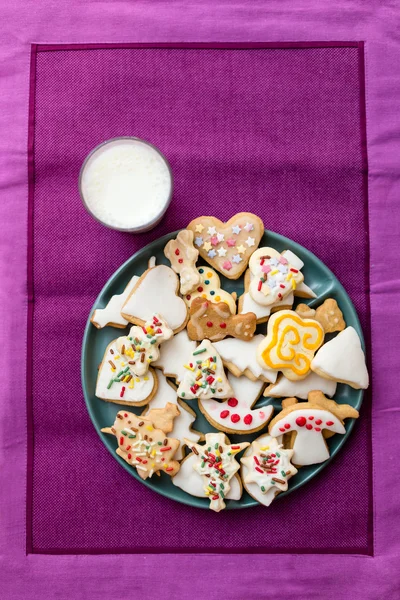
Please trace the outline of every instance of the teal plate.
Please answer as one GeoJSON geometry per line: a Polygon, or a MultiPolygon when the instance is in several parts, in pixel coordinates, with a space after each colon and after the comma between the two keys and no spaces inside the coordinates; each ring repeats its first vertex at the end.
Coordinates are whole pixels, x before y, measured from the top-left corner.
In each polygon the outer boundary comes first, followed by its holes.
{"type": "MultiPolygon", "coordinates": [[[[113,425],[117,411],[126,408],[138,414],[144,411],[144,407],[133,408],[106,402],[95,397],[95,390],[98,366],[102,360],[105,349],[112,340],[124,334],[126,330],[109,327],[98,329],[89,321],[95,308],[104,308],[113,295],[122,293],[131,277],[135,275],[141,275],[147,268],[148,261],[152,255],[156,257],[157,264],[169,264],[163,253],[163,249],[168,241],[176,236],[178,232],[173,232],[153,242],[136,253],[118,269],[108,281],[97,298],[88,319],[83,340],[81,367],[82,384],[86,405],[93,424],[103,443],[120,465],[142,484],[162,495],[182,503],[201,508],[209,508],[209,499],[193,497],[172,484],[170,477],[162,473],[160,477],[150,479],[143,481],[132,467],[116,454],[117,442],[115,437],[101,433],[101,428],[113,425]]],[[[317,298],[310,300],[297,298],[295,303],[305,302],[312,307],[316,307],[329,297],[336,299],[343,313],[347,325],[353,326],[359,334],[364,349],[363,335],[356,311],[346,291],[331,271],[313,254],[293,241],[273,232],[266,231],[259,246],[271,246],[281,252],[286,249],[293,251],[305,264],[302,270],[306,284],[316,293],[317,298]]],[[[304,467],[290,480],[288,491],[278,495],[278,499],[294,491],[309,481],[324,469],[345,443],[354,425],[354,419],[347,419],[345,425],[347,432],[343,435],[336,435],[327,440],[330,451],[330,459],[321,464],[304,467]]],[[[347,385],[339,384],[335,396],[335,402],[349,404],[359,411],[363,398],[363,391],[354,389],[347,385]]],[[[192,427],[204,433],[216,431],[203,416],[195,402],[190,402],[190,407],[196,411],[197,418],[192,427]]],[[[227,509],[247,508],[259,504],[244,491],[240,501],[227,501],[227,509]]],[[[220,275],[223,288],[230,292],[236,291],[239,297],[243,292],[243,277],[236,281],[229,280],[220,275]]],[[[280,399],[266,398],[262,397],[255,406],[260,407],[272,404],[276,414],[282,408],[280,399]]],[[[262,431],[253,434],[243,435],[229,435],[231,442],[251,441],[262,434],[262,431]]],[[[258,327],[264,333],[267,326],[263,324],[258,327]]]]}

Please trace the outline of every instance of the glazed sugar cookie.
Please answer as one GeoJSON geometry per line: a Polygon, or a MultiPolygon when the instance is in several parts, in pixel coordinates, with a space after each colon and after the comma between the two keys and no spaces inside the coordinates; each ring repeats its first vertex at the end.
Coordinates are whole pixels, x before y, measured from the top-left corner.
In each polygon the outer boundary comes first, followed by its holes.
{"type": "Polygon", "coordinates": [[[311,369],[319,375],[323,377],[347,384],[356,389],[366,389],[369,384],[369,380],[368,373],[365,361],[365,356],[361,346],[360,338],[353,327],[348,327],[323,346],[316,355],[311,364],[311,369]]]}
{"type": "Polygon", "coordinates": [[[192,293],[184,295],[184,299],[189,309],[193,300],[198,297],[204,298],[213,302],[225,302],[229,307],[231,313],[236,314],[236,293],[231,294],[222,289],[220,285],[220,279],[216,271],[208,266],[206,267],[200,267],[197,269],[200,278],[200,282],[197,288],[192,293]]]}
{"type": "Polygon", "coordinates": [[[334,433],[345,434],[345,429],[343,423],[343,418],[358,418],[358,411],[346,404],[338,404],[331,400],[326,399],[321,392],[310,392],[308,402],[298,403],[294,397],[282,401],[283,410],[269,423],[269,432],[271,436],[276,437],[285,433],[292,433],[290,445],[294,452],[292,460],[294,464],[302,466],[321,463],[329,458],[329,450],[325,441],[324,433],[336,434],[334,433]]]}
{"type": "Polygon", "coordinates": [[[136,284],[122,309],[122,316],[132,323],[141,326],[155,314],[160,314],[167,322],[172,330],[176,333],[185,327],[187,319],[187,311],[185,303],[177,294],[179,286],[179,281],[177,275],[171,268],[164,265],[159,265],[145,271],[136,284]]]}
{"type": "Polygon", "coordinates": [[[175,239],[169,241],[165,247],[164,252],[165,255],[171,263],[172,268],[180,277],[180,292],[183,296],[194,290],[200,282],[200,275],[195,267],[199,252],[193,247],[193,232],[189,230],[181,230],[175,239]]]}
{"type": "Polygon", "coordinates": [[[197,345],[195,341],[189,340],[186,329],[181,331],[166,342],[160,347],[160,356],[153,364],[153,366],[160,368],[166,376],[175,378],[174,379],[179,383],[183,378],[187,370],[184,365],[189,355],[196,349],[197,345]]]}
{"type": "MultiPolygon", "coordinates": [[[[173,477],[172,482],[173,484],[192,496],[201,497],[208,497],[205,492],[205,490],[202,476],[193,468],[197,461],[197,456],[193,451],[181,462],[179,472],[173,477]]],[[[240,500],[242,493],[242,485],[241,480],[238,474],[235,474],[230,481],[230,488],[225,497],[226,500],[240,500]]]]}
{"type": "Polygon", "coordinates": [[[190,339],[200,341],[206,338],[215,341],[221,340],[227,336],[231,336],[243,340],[249,340],[253,337],[256,327],[256,316],[252,313],[236,315],[231,314],[228,305],[222,302],[218,303],[211,302],[202,298],[196,298],[191,304],[189,311],[189,319],[187,327],[188,334],[190,339]]]}
{"type": "Polygon", "coordinates": [[[289,449],[284,449],[282,445],[277,438],[265,434],[252,442],[251,446],[247,448],[241,460],[241,474],[244,486],[248,493],[256,500],[265,506],[269,506],[279,493],[288,489],[288,480],[297,473],[297,469],[290,462],[293,455],[294,451],[289,449]]]}
{"type": "Polygon", "coordinates": [[[257,350],[260,344],[264,339],[262,333],[254,336],[251,340],[245,342],[241,340],[233,338],[225,339],[214,343],[214,346],[220,355],[225,367],[227,367],[230,372],[237,377],[244,375],[253,381],[260,379],[263,381],[275,383],[277,376],[277,371],[272,369],[262,368],[257,360],[257,350]]]}
{"type": "Polygon", "coordinates": [[[207,216],[196,218],[188,225],[188,229],[193,231],[195,238],[194,242],[203,259],[229,279],[237,279],[245,271],[250,257],[257,248],[264,231],[264,225],[260,218],[253,214],[243,212],[233,216],[228,222],[224,223],[214,217],[207,216]]]}
{"type": "Polygon", "coordinates": [[[197,457],[193,464],[193,469],[202,477],[205,495],[209,497],[210,501],[210,509],[218,512],[226,507],[224,500],[229,492],[231,486],[230,482],[232,478],[239,469],[239,465],[235,459],[236,454],[245,448],[249,446],[248,442],[231,445],[223,433],[207,433],[205,445],[194,444],[187,440],[183,440],[197,457]]]}
{"type": "Polygon", "coordinates": [[[156,393],[141,415],[145,416],[149,410],[163,408],[168,404],[174,404],[178,406],[180,413],[174,420],[173,428],[170,432],[172,437],[178,439],[181,443],[175,454],[176,460],[180,460],[184,457],[182,444],[185,437],[192,440],[193,442],[197,442],[204,436],[196,431],[191,429],[192,425],[196,418],[196,413],[185,403],[177,398],[176,389],[166,378],[163,374],[158,373],[158,388],[156,393]]]}
{"type": "Polygon", "coordinates": [[[257,358],[261,366],[279,370],[290,380],[303,379],[309,373],[311,361],[317,349],[322,345],[324,338],[324,331],[320,323],[311,319],[302,319],[295,311],[283,310],[272,315],[269,320],[268,325],[267,335],[258,348],[257,358]]]}
{"type": "Polygon", "coordinates": [[[209,340],[204,340],[188,357],[186,364],[185,362],[186,373],[179,386],[177,394],[181,398],[185,400],[190,400],[196,398],[208,399],[212,397],[217,398],[227,398],[232,396],[233,392],[225,374],[222,361],[218,353],[209,340]]]}
{"type": "Polygon", "coordinates": [[[157,378],[153,369],[149,370],[146,375],[139,377],[132,374],[127,359],[118,352],[116,340],[113,340],[107,348],[102,362],[99,369],[96,386],[95,395],[99,398],[106,401],[133,406],[141,406],[147,404],[152,398],[157,390],[157,378]]]}
{"type": "Polygon", "coordinates": [[[174,418],[179,415],[179,410],[176,405],[167,404],[165,408],[152,411],[145,417],[122,411],[118,413],[113,427],[100,429],[102,432],[113,435],[117,438],[118,442],[117,454],[123,458],[128,464],[134,466],[142,479],[151,478],[154,473],[164,472],[173,477],[179,470],[180,464],[173,458],[179,446],[179,440],[167,437],[168,430],[172,430],[172,423],[174,418]]]}
{"type": "Polygon", "coordinates": [[[253,312],[256,316],[258,324],[268,321],[270,314],[277,310],[290,309],[292,306],[294,301],[294,297],[293,293],[289,293],[283,300],[280,300],[268,306],[259,304],[252,298],[249,292],[249,288],[252,277],[250,270],[247,270],[244,276],[244,287],[245,289],[244,294],[239,297],[239,311],[238,309],[239,314],[250,312],[253,312]]]}
{"type": "Polygon", "coordinates": [[[223,402],[219,402],[213,399],[204,400],[199,397],[199,408],[211,425],[217,429],[229,433],[234,433],[243,434],[258,431],[264,427],[270,419],[273,413],[273,406],[266,406],[259,408],[252,408],[261,395],[265,383],[261,381],[253,381],[243,376],[238,378],[229,373],[228,380],[233,390],[233,396],[223,402]]]}
{"type": "Polygon", "coordinates": [[[123,305],[129,296],[133,289],[139,279],[137,276],[133,276],[126,287],[122,294],[112,296],[105,308],[95,310],[91,318],[91,322],[99,329],[109,325],[117,328],[124,328],[128,325],[128,321],[122,316],[121,311],[123,305]]]}
{"type": "Polygon", "coordinates": [[[286,255],[281,254],[272,248],[266,247],[257,249],[250,258],[249,266],[251,277],[249,288],[249,292],[254,301],[259,304],[269,306],[285,298],[289,293],[293,293],[296,289],[297,285],[303,281],[303,276],[299,269],[295,268],[289,261],[286,255]]]}
{"type": "Polygon", "coordinates": [[[331,397],[335,394],[337,385],[335,381],[329,380],[321,377],[315,373],[310,372],[303,380],[291,381],[282,375],[276,384],[270,385],[266,388],[263,395],[267,397],[296,397],[302,399],[307,399],[310,392],[314,390],[318,390],[331,397]]]}
{"type": "Polygon", "coordinates": [[[132,374],[138,376],[144,375],[148,370],[150,364],[159,358],[159,345],[173,337],[173,331],[169,327],[165,320],[157,313],[151,320],[147,321],[143,327],[135,326],[131,328],[128,336],[124,336],[117,339],[117,348],[118,352],[127,363],[132,374]]]}

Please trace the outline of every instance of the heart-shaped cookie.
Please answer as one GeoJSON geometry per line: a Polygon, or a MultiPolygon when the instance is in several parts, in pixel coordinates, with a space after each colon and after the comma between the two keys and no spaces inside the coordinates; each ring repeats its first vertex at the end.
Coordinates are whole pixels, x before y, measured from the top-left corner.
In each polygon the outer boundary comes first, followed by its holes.
{"type": "Polygon", "coordinates": [[[186,228],[194,232],[194,244],[204,260],[229,279],[238,279],[247,267],[250,257],[257,248],[264,232],[264,225],[260,218],[251,213],[243,212],[235,215],[225,223],[214,217],[205,216],[194,219],[186,228]]]}

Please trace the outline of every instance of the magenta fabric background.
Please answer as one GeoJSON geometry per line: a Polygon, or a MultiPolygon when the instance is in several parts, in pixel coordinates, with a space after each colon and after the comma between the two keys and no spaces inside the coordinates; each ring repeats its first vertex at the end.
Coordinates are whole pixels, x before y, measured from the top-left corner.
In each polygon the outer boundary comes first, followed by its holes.
{"type": "Polygon", "coordinates": [[[148,48],[51,50],[39,46],[31,78],[36,78],[34,112],[33,256],[33,346],[32,351],[33,389],[27,393],[33,408],[33,460],[32,523],[27,523],[28,549],[35,552],[249,551],[343,552],[372,553],[371,470],[368,398],[347,447],[317,479],[295,494],[276,503],[268,510],[261,508],[217,514],[187,507],[159,496],[130,477],[103,448],[86,411],[80,381],[80,347],[85,323],[96,295],[113,272],[136,251],[155,238],[183,226],[200,214],[214,214],[223,220],[244,209],[260,214],[268,228],[294,239],[316,253],[338,276],[356,305],[364,329],[369,335],[367,200],[363,177],[363,148],[365,144],[364,83],[359,74],[364,61],[363,47],[238,49],[148,48]],[[170,160],[175,182],[174,199],[163,222],[153,231],[138,237],[104,229],[84,211],[77,189],[78,172],[87,153],[102,140],[119,135],[138,135],[159,146],[170,160]],[[61,351],[65,374],[44,385],[45,374],[54,371],[54,357],[61,351]],[[299,507],[307,517],[299,519],[299,507]],[[353,268],[344,268],[349,259],[353,268]]]}
{"type": "MultiPolygon", "coordinates": [[[[159,41],[219,41],[364,40],[366,49],[367,129],[369,168],[369,218],[371,265],[372,351],[374,390],[372,403],[374,527],[374,556],[340,555],[233,555],[181,556],[139,555],[67,556],[25,555],[26,529],[26,420],[23,382],[15,380],[16,353],[4,350],[0,357],[2,396],[0,404],[0,510],[3,518],[0,533],[0,575],[2,595],[9,600],[41,599],[46,595],[64,599],[101,599],[122,596],[141,597],[146,586],[146,598],[207,598],[223,594],[234,600],[249,597],[259,600],[276,594],[276,580],[282,597],[342,599],[397,599],[399,584],[398,502],[400,487],[396,469],[399,421],[397,385],[400,282],[387,255],[398,256],[400,177],[400,115],[398,109],[400,86],[399,4],[378,0],[343,0],[324,6],[315,0],[301,0],[233,3],[229,0],[196,3],[155,1],[99,3],[95,1],[81,2],[18,0],[0,5],[1,88],[0,99],[0,184],[1,188],[0,219],[2,226],[0,241],[0,338],[4,348],[14,347],[16,339],[24,349],[28,300],[26,290],[27,176],[27,150],[30,49],[31,42],[52,43],[159,41]],[[271,571],[275,576],[271,590],[271,571]]],[[[20,352],[17,363],[23,373],[26,358],[20,352]]]]}

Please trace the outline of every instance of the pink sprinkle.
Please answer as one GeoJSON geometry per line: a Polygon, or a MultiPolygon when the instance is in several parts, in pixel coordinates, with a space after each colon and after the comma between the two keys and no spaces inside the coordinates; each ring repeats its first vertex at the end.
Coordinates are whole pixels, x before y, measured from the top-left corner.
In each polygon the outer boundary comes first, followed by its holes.
{"type": "Polygon", "coordinates": [[[216,246],[219,242],[217,237],[215,236],[214,236],[210,238],[210,241],[213,246],[216,246]]]}
{"type": "Polygon", "coordinates": [[[236,245],[236,241],[234,239],[230,238],[226,242],[229,247],[234,247],[236,245]]]}
{"type": "Polygon", "coordinates": [[[259,411],[259,416],[262,420],[265,416],[265,413],[263,411],[259,411]]]}
{"type": "Polygon", "coordinates": [[[266,264],[267,265],[262,265],[261,270],[263,273],[268,274],[271,270],[271,269],[270,265],[266,264]]]}
{"type": "Polygon", "coordinates": [[[283,265],[289,264],[288,263],[288,262],[286,258],[282,256],[279,259],[279,263],[283,265]]]}
{"type": "Polygon", "coordinates": [[[225,261],[222,266],[224,270],[229,271],[232,267],[232,263],[229,261],[225,261]]]}

